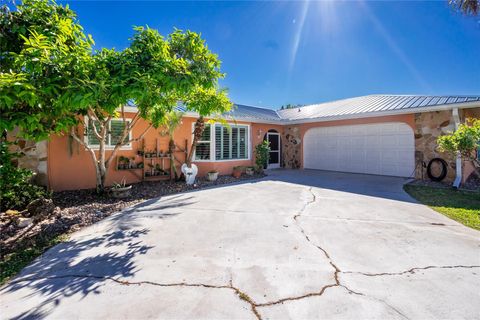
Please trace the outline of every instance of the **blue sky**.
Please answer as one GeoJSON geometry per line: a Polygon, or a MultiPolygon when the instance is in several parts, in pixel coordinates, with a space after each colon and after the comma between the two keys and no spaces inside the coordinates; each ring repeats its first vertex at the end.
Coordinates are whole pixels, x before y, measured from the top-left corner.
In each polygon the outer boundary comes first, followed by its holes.
{"type": "Polygon", "coordinates": [[[134,25],[148,25],[166,35],[175,27],[200,32],[211,50],[218,54],[223,63],[222,70],[228,75],[220,84],[229,88],[230,96],[235,103],[275,108],[287,103],[306,104],[370,94],[480,94],[480,18],[466,17],[452,11],[446,1],[432,1],[292,2],[155,2],[63,1],[76,11],[85,30],[93,36],[97,47],[113,47],[120,49],[126,47],[134,25]]]}

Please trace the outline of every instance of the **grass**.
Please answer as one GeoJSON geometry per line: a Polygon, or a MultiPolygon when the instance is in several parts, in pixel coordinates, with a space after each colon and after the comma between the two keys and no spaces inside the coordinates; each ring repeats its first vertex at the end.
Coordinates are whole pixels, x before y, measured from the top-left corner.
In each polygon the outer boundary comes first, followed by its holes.
{"type": "Polygon", "coordinates": [[[463,191],[461,190],[437,188],[425,186],[409,185],[404,186],[405,191],[420,202],[430,207],[436,211],[468,227],[478,230],[480,230],[480,192],[463,191]]]}
{"type": "Polygon", "coordinates": [[[53,238],[37,241],[34,245],[3,256],[0,261],[0,285],[4,284],[7,281],[14,276],[35,259],[48,249],[59,243],[66,241],[68,237],[67,233],[53,238]]]}

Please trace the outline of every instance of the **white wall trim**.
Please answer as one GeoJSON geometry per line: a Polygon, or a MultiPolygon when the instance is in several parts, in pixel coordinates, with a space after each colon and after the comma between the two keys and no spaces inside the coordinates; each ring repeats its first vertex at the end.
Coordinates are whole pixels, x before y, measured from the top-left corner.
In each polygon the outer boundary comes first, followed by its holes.
{"type": "MultiPolygon", "coordinates": [[[[461,156],[459,152],[457,152],[456,159],[456,175],[455,179],[453,183],[453,187],[457,188],[460,186],[462,179],[462,161],[461,156]]],[[[452,111],[452,115],[454,120],[455,126],[455,131],[457,130],[460,124],[460,119],[459,112],[458,108],[454,108],[452,111]]]]}
{"type": "MultiPolygon", "coordinates": [[[[100,145],[93,145],[88,143],[88,134],[87,130],[89,125],[88,116],[85,116],[84,125],[85,123],[85,129],[86,131],[84,135],[84,141],[89,148],[96,151],[100,149],[100,145]]],[[[130,143],[120,147],[119,150],[132,150],[132,144],[130,141],[130,143]]],[[[113,150],[115,149],[115,146],[108,143],[106,143],[105,148],[106,151],[113,150]]],[[[112,118],[109,122],[109,129],[107,130],[110,130],[110,125],[112,120],[118,120],[123,121],[123,118],[112,118]]],[[[128,140],[131,140],[132,136],[132,131],[130,131],[128,136],[128,140]]],[[[129,122],[133,119],[125,117],[125,121],[129,122]]]]}
{"type": "MultiPolygon", "coordinates": [[[[195,163],[197,162],[202,163],[220,163],[225,162],[246,161],[250,161],[252,158],[251,148],[252,143],[251,136],[251,124],[245,124],[229,123],[229,125],[234,126],[240,126],[247,127],[247,146],[246,144],[247,150],[247,158],[243,159],[232,159],[216,160],[215,147],[215,125],[219,124],[222,125],[222,123],[216,122],[214,123],[208,123],[210,126],[210,160],[199,160],[195,159],[195,149],[194,152],[192,162],[195,163]]],[[[192,123],[192,133],[191,138],[193,142],[193,131],[195,123],[192,123]]]]}

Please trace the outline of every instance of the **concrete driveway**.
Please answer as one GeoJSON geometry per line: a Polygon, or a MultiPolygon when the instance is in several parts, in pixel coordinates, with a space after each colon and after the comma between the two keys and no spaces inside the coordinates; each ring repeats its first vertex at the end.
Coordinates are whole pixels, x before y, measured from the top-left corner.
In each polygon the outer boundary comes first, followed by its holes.
{"type": "Polygon", "coordinates": [[[139,319],[151,318],[172,319],[375,319],[480,318],[480,233],[465,227],[415,202],[401,190],[406,180],[398,178],[313,171],[294,171],[278,170],[261,180],[165,197],[128,209],[73,235],[70,241],[52,248],[0,291],[1,318],[116,319],[122,318],[139,319]]]}

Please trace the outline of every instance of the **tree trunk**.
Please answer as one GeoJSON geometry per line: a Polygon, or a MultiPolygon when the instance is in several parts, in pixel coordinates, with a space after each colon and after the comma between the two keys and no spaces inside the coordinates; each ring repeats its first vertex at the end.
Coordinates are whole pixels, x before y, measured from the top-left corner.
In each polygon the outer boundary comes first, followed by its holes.
{"type": "Polygon", "coordinates": [[[197,144],[198,142],[201,138],[205,129],[205,122],[203,116],[200,116],[196,121],[195,123],[193,135],[194,135],[191,148],[187,158],[186,163],[188,167],[191,167],[193,155],[197,144]]]}
{"type": "MultiPolygon", "coordinates": [[[[95,168],[96,178],[96,189],[98,193],[104,192],[109,168],[110,168],[111,164],[121,147],[127,144],[141,140],[152,127],[150,124],[139,137],[135,139],[128,139],[129,134],[133,129],[139,118],[137,114],[132,121],[128,125],[124,120],[125,127],[120,140],[115,146],[107,158],[106,155],[106,139],[108,135],[108,125],[113,116],[110,116],[105,119],[100,121],[93,110],[89,110],[89,114],[87,120],[93,129],[93,132],[99,141],[98,157],[93,149],[86,143],[84,139],[78,136],[75,128],[71,128],[70,134],[73,139],[86,148],[86,149],[90,154],[95,168]],[[100,133],[94,125],[94,121],[98,122],[100,130],[100,133]]],[[[84,128],[86,128],[86,124],[84,122],[84,128]]]]}

